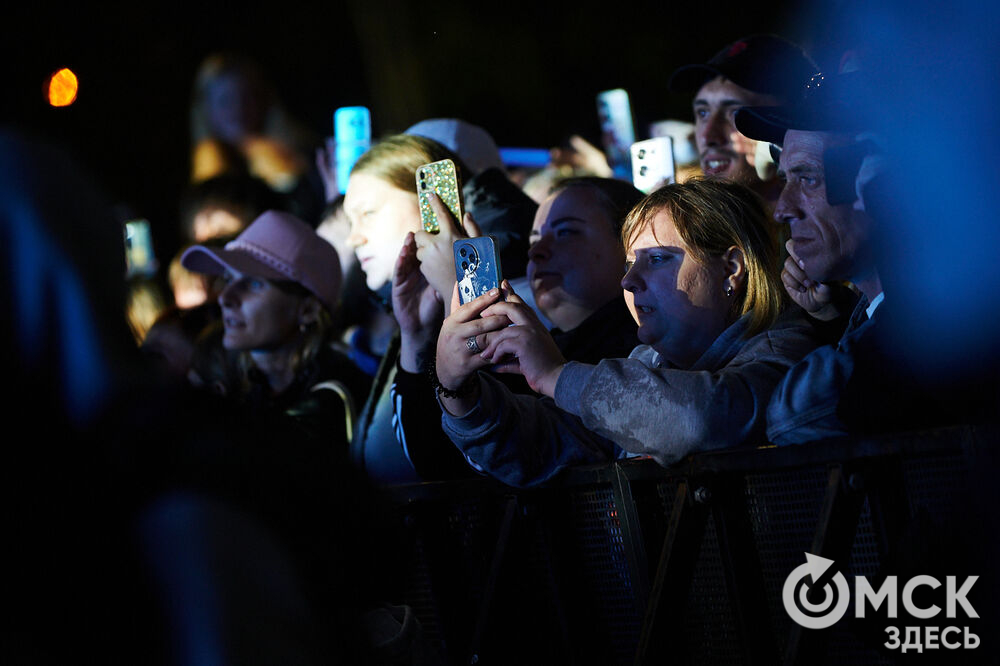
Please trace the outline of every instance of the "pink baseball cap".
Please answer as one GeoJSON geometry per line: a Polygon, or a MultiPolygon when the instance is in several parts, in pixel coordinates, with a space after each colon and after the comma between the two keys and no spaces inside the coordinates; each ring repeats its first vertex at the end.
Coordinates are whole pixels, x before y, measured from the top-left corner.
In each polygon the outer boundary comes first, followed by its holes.
{"type": "Polygon", "coordinates": [[[270,209],[258,217],[236,238],[225,245],[223,249],[211,248],[201,245],[191,247],[180,257],[183,267],[198,273],[220,275],[231,272],[274,280],[288,280],[296,282],[310,291],[332,312],[338,302],[341,283],[341,270],[337,252],[331,244],[316,233],[308,224],[291,214],[270,209]]]}

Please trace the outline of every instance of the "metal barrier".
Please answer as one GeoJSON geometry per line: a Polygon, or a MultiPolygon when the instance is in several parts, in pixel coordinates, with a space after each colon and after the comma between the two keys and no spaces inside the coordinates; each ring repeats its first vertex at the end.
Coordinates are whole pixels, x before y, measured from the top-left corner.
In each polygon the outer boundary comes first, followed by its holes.
{"type": "Polygon", "coordinates": [[[982,541],[994,503],[997,427],[963,427],[782,448],[749,449],[696,455],[666,470],[649,460],[629,460],[605,467],[570,469],[555,486],[518,491],[488,479],[391,487],[410,545],[408,587],[401,601],[413,606],[427,636],[453,664],[891,664],[884,633],[846,619],[824,631],[803,630],[783,611],[781,584],[808,552],[834,560],[846,576],[929,573],[968,575],[984,572],[952,569],[988,563],[988,556],[967,558],[968,548],[982,541]]]}

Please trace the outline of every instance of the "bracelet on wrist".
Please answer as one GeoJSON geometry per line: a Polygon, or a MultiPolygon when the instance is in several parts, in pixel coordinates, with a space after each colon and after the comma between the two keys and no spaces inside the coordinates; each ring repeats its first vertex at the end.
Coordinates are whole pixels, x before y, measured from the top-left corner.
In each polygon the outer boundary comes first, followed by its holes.
{"type": "Polygon", "coordinates": [[[432,361],[428,367],[428,373],[432,384],[436,393],[441,396],[446,398],[457,399],[471,396],[477,388],[478,380],[476,373],[470,375],[455,389],[449,389],[442,385],[436,372],[436,364],[432,361]]]}

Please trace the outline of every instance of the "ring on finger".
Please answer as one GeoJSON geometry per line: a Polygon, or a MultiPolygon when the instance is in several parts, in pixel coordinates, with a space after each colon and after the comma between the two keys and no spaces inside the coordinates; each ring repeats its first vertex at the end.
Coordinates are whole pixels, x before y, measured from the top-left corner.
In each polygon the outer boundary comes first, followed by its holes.
{"type": "Polygon", "coordinates": [[[470,352],[474,354],[480,354],[483,350],[479,346],[477,340],[477,336],[473,335],[468,338],[466,342],[468,348],[470,352]]]}

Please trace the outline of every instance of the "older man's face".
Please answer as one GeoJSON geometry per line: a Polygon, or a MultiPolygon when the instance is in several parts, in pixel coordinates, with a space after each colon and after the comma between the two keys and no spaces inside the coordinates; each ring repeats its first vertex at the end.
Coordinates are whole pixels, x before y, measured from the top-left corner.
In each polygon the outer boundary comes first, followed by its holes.
{"type": "Polygon", "coordinates": [[[752,184],[759,180],[754,167],[747,159],[748,153],[752,157],[755,142],[738,134],[734,122],[735,113],[741,106],[767,106],[776,105],[778,101],[774,96],[752,92],[722,77],[717,77],[704,84],[696,94],[693,104],[696,129],[695,134],[701,167],[706,176],[730,179],[747,184],[752,184]]]}
{"type": "Polygon", "coordinates": [[[865,213],[855,210],[851,204],[832,206],[827,202],[825,173],[823,160],[824,150],[849,138],[825,133],[788,130],[785,135],[778,172],[786,181],[774,212],[775,220],[789,224],[793,252],[804,264],[803,269],[811,279],[819,281],[844,280],[855,281],[864,277],[871,268],[870,220],[865,213]]]}

